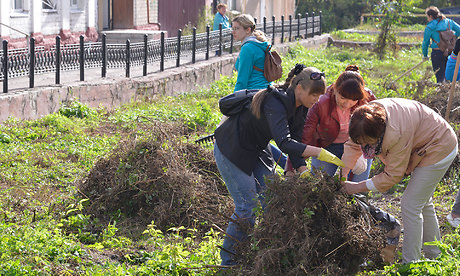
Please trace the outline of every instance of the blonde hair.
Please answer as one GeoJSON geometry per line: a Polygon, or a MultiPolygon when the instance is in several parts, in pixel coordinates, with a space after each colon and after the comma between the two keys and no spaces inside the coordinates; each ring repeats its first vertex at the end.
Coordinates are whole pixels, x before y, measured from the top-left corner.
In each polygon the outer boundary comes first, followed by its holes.
{"type": "Polygon", "coordinates": [[[227,8],[227,4],[223,3],[219,3],[217,6],[217,9],[219,9],[223,7],[227,8]]]}
{"type": "MultiPolygon", "coordinates": [[[[308,94],[324,94],[326,90],[326,82],[323,76],[320,79],[316,80],[311,79],[311,74],[315,72],[320,72],[317,68],[311,67],[306,67],[298,63],[289,73],[286,79],[284,84],[277,87],[283,90],[290,88],[294,89],[299,83],[303,89],[308,91],[308,94]]],[[[262,104],[266,96],[270,91],[267,89],[263,89],[256,93],[253,98],[251,105],[251,109],[253,114],[256,118],[260,118],[262,104]]]]}
{"type": "Polygon", "coordinates": [[[254,18],[251,15],[247,14],[240,14],[233,19],[232,22],[236,22],[240,25],[245,29],[251,28],[251,31],[256,38],[258,40],[263,42],[267,41],[267,39],[265,35],[262,31],[258,30],[255,30],[256,26],[254,18]]]}

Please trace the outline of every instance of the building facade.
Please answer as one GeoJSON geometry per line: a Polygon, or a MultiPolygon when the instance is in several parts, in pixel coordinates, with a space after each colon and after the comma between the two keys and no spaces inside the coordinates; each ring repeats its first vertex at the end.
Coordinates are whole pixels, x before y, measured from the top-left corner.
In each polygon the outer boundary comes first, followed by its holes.
{"type": "Polygon", "coordinates": [[[55,44],[55,36],[60,35],[62,44],[73,43],[78,43],[80,35],[84,35],[86,41],[95,41],[99,38],[96,26],[97,19],[96,0],[2,0],[0,4],[0,37],[4,40],[9,40],[9,48],[15,48],[26,47],[29,38],[34,36],[36,45],[48,47],[55,44]]]}
{"type": "Polygon", "coordinates": [[[236,10],[242,13],[249,14],[261,21],[264,16],[271,20],[271,16],[275,16],[276,20],[280,20],[283,15],[287,18],[290,15],[294,16],[296,7],[295,4],[295,0],[285,0],[281,1],[277,0],[228,0],[224,1],[219,1],[225,3],[229,6],[229,9],[236,10]]]}

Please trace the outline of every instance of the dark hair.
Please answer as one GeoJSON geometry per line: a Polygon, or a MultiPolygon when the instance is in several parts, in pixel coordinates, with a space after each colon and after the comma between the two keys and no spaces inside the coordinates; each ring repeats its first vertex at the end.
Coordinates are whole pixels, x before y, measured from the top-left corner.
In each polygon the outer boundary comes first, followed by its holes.
{"type": "Polygon", "coordinates": [[[439,9],[438,8],[434,6],[431,6],[427,8],[425,12],[426,14],[426,15],[430,16],[434,19],[442,20],[446,19],[445,15],[441,13],[439,9]]]}
{"type": "MultiPolygon", "coordinates": [[[[283,85],[277,87],[285,91],[290,87],[295,88],[299,83],[303,89],[308,90],[308,94],[324,94],[326,87],[326,82],[323,76],[320,79],[316,80],[311,79],[311,74],[315,72],[319,72],[319,70],[313,67],[305,67],[305,65],[297,64],[289,73],[283,85]]],[[[261,110],[262,103],[268,93],[269,89],[263,89],[254,95],[251,105],[252,113],[258,118],[260,118],[261,110]]]]}
{"type": "Polygon", "coordinates": [[[386,126],[386,114],[385,110],[381,104],[375,103],[371,103],[363,105],[357,108],[353,113],[350,120],[349,127],[349,135],[352,141],[358,144],[363,144],[363,140],[367,137],[378,139],[383,136],[386,126]]]}
{"type": "Polygon", "coordinates": [[[343,73],[340,74],[336,81],[333,85],[334,91],[335,91],[344,97],[355,101],[358,100],[367,99],[368,94],[364,87],[365,85],[364,80],[359,73],[359,67],[356,65],[348,65],[343,73]]]}

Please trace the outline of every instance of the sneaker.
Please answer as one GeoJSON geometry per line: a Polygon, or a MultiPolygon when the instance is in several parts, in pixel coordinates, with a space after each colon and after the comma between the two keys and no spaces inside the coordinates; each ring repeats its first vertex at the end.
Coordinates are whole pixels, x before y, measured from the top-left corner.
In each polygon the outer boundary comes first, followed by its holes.
{"type": "Polygon", "coordinates": [[[450,213],[447,217],[447,221],[448,219],[449,224],[451,224],[451,226],[455,228],[459,227],[460,223],[460,217],[455,218],[454,219],[450,213]]]}

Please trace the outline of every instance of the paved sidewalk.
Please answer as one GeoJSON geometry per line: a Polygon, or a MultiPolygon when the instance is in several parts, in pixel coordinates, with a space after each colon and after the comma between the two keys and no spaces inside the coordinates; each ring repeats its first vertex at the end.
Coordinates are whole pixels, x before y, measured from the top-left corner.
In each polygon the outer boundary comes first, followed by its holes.
{"type": "MultiPolygon", "coordinates": [[[[102,68],[94,68],[90,69],[85,69],[84,77],[84,81],[80,81],[80,70],[61,71],[60,76],[60,85],[55,84],[55,73],[50,73],[36,74],[34,77],[34,88],[29,88],[29,77],[27,76],[8,79],[8,93],[32,90],[43,87],[58,87],[73,84],[80,84],[89,83],[100,80],[102,80],[102,68]]],[[[126,78],[126,68],[107,68],[106,76],[105,80],[126,78]]],[[[143,65],[132,66],[130,68],[130,78],[143,77],[143,65]]],[[[156,62],[147,64],[147,76],[160,72],[160,62],[156,62]]],[[[186,65],[192,65],[192,56],[180,57],[180,67],[186,65]]],[[[173,59],[165,61],[164,66],[165,71],[176,67],[176,59],[173,59]]],[[[201,61],[205,61],[205,53],[196,54],[195,62],[197,63],[201,61]]],[[[211,51],[209,60],[220,58],[215,55],[215,51],[211,51]]],[[[0,80],[0,88],[3,93],[3,82],[0,80]]],[[[224,52],[222,56],[230,54],[228,52],[224,52]]]]}

